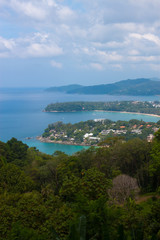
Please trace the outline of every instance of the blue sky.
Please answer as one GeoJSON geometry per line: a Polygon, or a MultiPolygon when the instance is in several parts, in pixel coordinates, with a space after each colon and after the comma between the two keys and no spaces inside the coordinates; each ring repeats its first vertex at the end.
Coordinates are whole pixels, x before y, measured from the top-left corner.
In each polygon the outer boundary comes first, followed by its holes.
{"type": "Polygon", "coordinates": [[[108,83],[130,78],[147,77],[156,77],[160,78],[160,13],[159,15],[160,4],[160,0],[72,0],[0,0],[0,87],[23,87],[36,86],[41,87],[56,86],[77,83],[85,85],[108,83]]]}

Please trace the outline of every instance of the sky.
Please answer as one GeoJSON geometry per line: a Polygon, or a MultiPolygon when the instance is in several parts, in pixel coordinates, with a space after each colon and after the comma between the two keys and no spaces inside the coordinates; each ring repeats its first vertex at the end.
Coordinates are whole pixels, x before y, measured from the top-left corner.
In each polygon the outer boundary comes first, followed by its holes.
{"type": "Polygon", "coordinates": [[[41,87],[58,86],[70,84],[75,84],[90,85],[110,83],[126,79],[160,77],[160,0],[0,0],[0,87],[41,87]]]}

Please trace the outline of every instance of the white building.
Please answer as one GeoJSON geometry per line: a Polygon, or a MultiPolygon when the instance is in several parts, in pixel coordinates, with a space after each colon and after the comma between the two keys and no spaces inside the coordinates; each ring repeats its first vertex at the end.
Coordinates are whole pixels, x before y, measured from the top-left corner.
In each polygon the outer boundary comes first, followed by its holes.
{"type": "Polygon", "coordinates": [[[93,133],[86,133],[83,137],[83,138],[87,138],[93,136],[93,133]]]}

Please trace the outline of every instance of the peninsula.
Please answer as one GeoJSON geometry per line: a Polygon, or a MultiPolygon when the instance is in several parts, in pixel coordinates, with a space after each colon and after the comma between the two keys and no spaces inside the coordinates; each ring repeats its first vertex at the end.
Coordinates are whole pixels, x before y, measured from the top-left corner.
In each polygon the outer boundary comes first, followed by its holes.
{"type": "Polygon", "coordinates": [[[123,140],[128,140],[137,137],[143,139],[147,139],[148,141],[152,141],[154,134],[160,127],[160,120],[156,123],[152,122],[146,122],[133,119],[129,121],[120,121],[115,122],[107,119],[97,119],[93,120],[90,120],[73,124],[70,123],[66,124],[60,121],[52,124],[49,124],[42,135],[36,138],[43,142],[47,142],[64,144],[71,145],[95,146],[100,145],[106,145],[109,139],[113,137],[121,137],[125,139],[123,140]]]}
{"type": "Polygon", "coordinates": [[[129,112],[135,113],[148,114],[160,116],[160,102],[156,101],[152,102],[129,101],[116,101],[112,102],[70,102],[56,103],[48,104],[44,110],[46,112],[73,112],[92,111],[111,111],[126,112],[131,113],[129,112]]]}

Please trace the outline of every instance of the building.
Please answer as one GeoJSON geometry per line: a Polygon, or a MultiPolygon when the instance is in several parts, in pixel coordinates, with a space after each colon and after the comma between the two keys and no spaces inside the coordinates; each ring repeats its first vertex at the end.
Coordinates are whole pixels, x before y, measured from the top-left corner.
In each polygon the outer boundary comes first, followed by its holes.
{"type": "Polygon", "coordinates": [[[152,142],[154,138],[154,135],[153,134],[149,134],[147,137],[147,141],[150,142],[152,142]]]}

